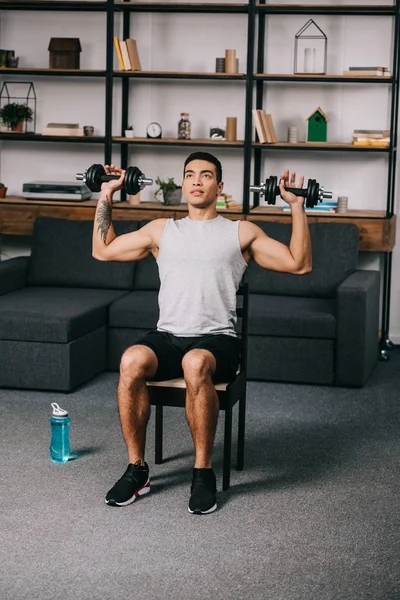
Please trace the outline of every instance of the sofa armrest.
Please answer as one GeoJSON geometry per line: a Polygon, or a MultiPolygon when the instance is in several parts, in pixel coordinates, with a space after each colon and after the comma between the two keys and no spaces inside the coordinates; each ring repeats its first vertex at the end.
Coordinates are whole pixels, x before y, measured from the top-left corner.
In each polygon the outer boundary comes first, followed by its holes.
{"type": "Polygon", "coordinates": [[[21,288],[25,286],[30,256],[23,256],[10,259],[0,262],[0,295],[8,293],[21,288]]]}
{"type": "Polygon", "coordinates": [[[336,368],[336,385],[362,386],[368,378],[378,359],[379,326],[380,287],[380,275],[378,271],[358,270],[353,273],[344,280],[337,289],[337,327],[336,368]]]}

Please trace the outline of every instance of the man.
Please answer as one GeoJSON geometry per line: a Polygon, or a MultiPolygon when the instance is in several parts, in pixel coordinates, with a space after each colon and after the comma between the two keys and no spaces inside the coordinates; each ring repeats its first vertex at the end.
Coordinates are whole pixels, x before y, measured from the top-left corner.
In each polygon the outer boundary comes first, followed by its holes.
{"type": "MultiPolygon", "coordinates": [[[[296,185],[295,175],[286,170],[280,179],[280,195],[291,206],[292,234],[289,246],[272,239],[251,221],[231,221],[217,214],[216,201],[223,188],[221,163],[213,155],[196,151],[185,160],[182,188],[188,207],[188,217],[179,220],[167,219],[153,220],[137,231],[116,237],[112,224],[112,195],[123,186],[125,171],[113,165],[105,167],[107,173],[118,175],[118,179],[102,184],[94,222],[93,241],[93,257],[103,261],[138,261],[153,254],[157,262],[160,278],[159,307],[160,311],[157,328],[124,352],[121,361],[118,391],[118,408],[129,461],[128,469],[106,496],[106,503],[112,506],[124,506],[150,491],[149,468],[144,460],[146,427],[151,412],[146,381],[184,377],[186,382],[186,415],[194,443],[195,459],[188,511],[193,514],[207,514],[216,510],[216,480],[212,465],[212,451],[219,410],[214,383],[234,379],[239,360],[239,341],[235,334],[236,311],[236,291],[251,258],[264,268],[301,275],[311,270],[311,245],[303,198],[288,192],[285,187],[296,185]]],[[[298,187],[302,187],[305,178],[301,177],[298,187]]]]}

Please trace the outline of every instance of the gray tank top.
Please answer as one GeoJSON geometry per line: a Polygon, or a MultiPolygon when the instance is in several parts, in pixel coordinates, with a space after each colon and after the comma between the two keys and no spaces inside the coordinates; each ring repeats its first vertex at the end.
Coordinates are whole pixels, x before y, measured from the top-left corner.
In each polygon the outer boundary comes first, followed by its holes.
{"type": "Polygon", "coordinates": [[[193,220],[188,217],[178,220],[168,219],[160,243],[159,252],[157,260],[160,278],[159,305],[160,313],[156,329],[184,337],[194,337],[207,334],[225,334],[236,336],[235,328],[236,320],[236,293],[247,264],[242,255],[239,239],[239,221],[231,221],[219,215],[214,219],[202,221],[193,220]]]}

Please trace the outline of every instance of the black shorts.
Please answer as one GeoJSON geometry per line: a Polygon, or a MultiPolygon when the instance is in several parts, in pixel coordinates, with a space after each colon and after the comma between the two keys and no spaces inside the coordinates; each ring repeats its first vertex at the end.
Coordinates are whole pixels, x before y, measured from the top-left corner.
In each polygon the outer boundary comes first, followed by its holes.
{"type": "Polygon", "coordinates": [[[234,381],[240,359],[240,338],[223,334],[210,334],[198,337],[178,337],[170,333],[155,330],[150,332],[135,344],[145,345],[154,351],[158,360],[158,368],[153,380],[158,381],[183,377],[182,360],[187,352],[194,349],[204,349],[209,351],[214,355],[216,362],[216,370],[212,377],[213,383],[234,381]]]}

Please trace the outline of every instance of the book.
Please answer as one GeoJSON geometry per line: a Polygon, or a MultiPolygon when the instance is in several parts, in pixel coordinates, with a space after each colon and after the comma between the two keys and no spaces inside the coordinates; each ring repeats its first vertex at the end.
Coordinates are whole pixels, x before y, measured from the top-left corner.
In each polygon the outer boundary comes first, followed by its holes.
{"type": "MultiPolygon", "coordinates": [[[[334,208],[326,207],[320,207],[319,205],[313,208],[305,207],[305,212],[308,213],[324,213],[322,214],[336,213],[336,211],[334,208]]],[[[289,206],[283,208],[284,213],[285,212],[291,212],[291,207],[289,206]]]]}
{"type": "Polygon", "coordinates": [[[390,130],[377,130],[369,129],[371,130],[365,129],[355,129],[353,132],[353,136],[358,136],[360,135],[364,137],[376,138],[377,139],[381,138],[390,137],[390,130]]]}
{"type": "Polygon", "coordinates": [[[352,145],[359,146],[363,146],[384,147],[388,147],[390,143],[385,141],[377,140],[362,141],[354,140],[352,145]]]}
{"type": "Polygon", "coordinates": [[[68,128],[56,127],[43,127],[41,131],[41,135],[68,136],[72,136],[76,137],[83,136],[84,134],[83,128],[72,128],[66,127],[68,128]]]}
{"type": "Polygon", "coordinates": [[[267,143],[272,143],[272,137],[268,128],[268,124],[266,118],[266,114],[264,110],[258,108],[257,113],[258,111],[259,118],[263,132],[265,139],[266,137],[267,143]]]}
{"type": "Polygon", "coordinates": [[[128,53],[126,41],[124,41],[120,40],[120,48],[124,64],[124,70],[132,70],[131,64],[128,53]]]}
{"type": "Polygon", "coordinates": [[[260,143],[267,143],[267,138],[265,134],[264,130],[262,126],[260,117],[259,112],[257,109],[252,109],[252,115],[254,124],[260,143]]]}
{"type": "Polygon", "coordinates": [[[129,38],[126,39],[126,44],[129,57],[131,65],[131,69],[134,71],[140,71],[142,70],[138,52],[136,40],[129,38]]]}
{"type": "Polygon", "coordinates": [[[118,59],[120,66],[121,70],[125,70],[124,62],[123,59],[121,51],[120,44],[119,40],[117,36],[114,36],[114,43],[117,53],[118,59]]]}
{"type": "Polygon", "coordinates": [[[65,123],[49,122],[51,123],[47,123],[47,128],[59,128],[78,129],[79,127],[79,123],[65,123]]]}
{"type": "Polygon", "coordinates": [[[272,142],[270,143],[275,143],[277,142],[277,138],[276,136],[274,127],[271,114],[266,114],[266,119],[269,132],[272,139],[272,142]]]}
{"type": "Polygon", "coordinates": [[[390,71],[384,71],[377,69],[379,70],[344,70],[343,73],[344,76],[359,77],[371,77],[376,76],[385,77],[390,77],[391,75],[390,71]]]}
{"type": "Polygon", "coordinates": [[[389,142],[390,144],[390,137],[380,138],[379,139],[367,136],[352,136],[353,141],[364,142],[379,142],[383,143],[384,142],[388,144],[389,142]]]}
{"type": "Polygon", "coordinates": [[[375,71],[379,70],[382,71],[386,71],[390,70],[386,67],[378,66],[366,66],[362,67],[358,66],[353,66],[355,67],[349,67],[349,70],[352,71],[370,71],[375,70],[375,71]]]}

